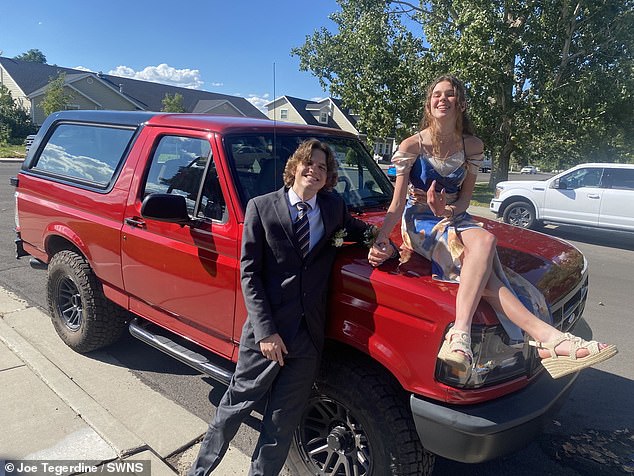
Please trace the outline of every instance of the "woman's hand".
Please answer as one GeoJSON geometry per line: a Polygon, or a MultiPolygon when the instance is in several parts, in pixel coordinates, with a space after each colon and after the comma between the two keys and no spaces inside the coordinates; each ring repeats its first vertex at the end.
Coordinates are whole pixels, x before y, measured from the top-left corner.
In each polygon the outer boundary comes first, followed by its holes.
{"type": "Polygon", "coordinates": [[[436,180],[433,180],[427,192],[427,203],[430,208],[436,217],[445,216],[447,203],[445,189],[443,188],[440,192],[436,192],[436,180]]]}
{"type": "Polygon", "coordinates": [[[382,264],[386,260],[390,258],[394,255],[394,249],[389,240],[382,238],[377,238],[377,239],[372,246],[369,251],[368,256],[368,260],[372,267],[376,267],[382,264]]]}

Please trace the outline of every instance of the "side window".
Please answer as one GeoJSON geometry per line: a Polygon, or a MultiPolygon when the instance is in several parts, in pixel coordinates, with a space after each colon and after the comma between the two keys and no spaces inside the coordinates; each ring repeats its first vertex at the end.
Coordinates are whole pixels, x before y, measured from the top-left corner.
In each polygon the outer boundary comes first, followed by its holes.
{"type": "Polygon", "coordinates": [[[567,189],[574,189],[584,187],[600,187],[603,169],[599,168],[581,168],[583,169],[578,169],[568,174],[560,179],[560,183],[565,183],[567,189]]]}
{"type": "Polygon", "coordinates": [[[206,218],[226,222],[228,217],[226,203],[221,189],[217,171],[213,158],[210,158],[211,162],[209,165],[206,177],[203,185],[201,197],[201,205],[197,216],[200,218],[206,218]]]}
{"type": "Polygon", "coordinates": [[[115,173],[134,134],[134,129],[79,124],[61,123],[53,132],[33,167],[36,170],[57,175],[73,180],[90,183],[102,188],[106,188],[113,178],[115,173]]]}
{"type": "Polygon", "coordinates": [[[165,193],[185,196],[189,215],[217,220],[226,220],[226,208],[212,156],[209,142],[203,139],[180,136],[173,136],[167,135],[161,137],[154,151],[143,192],[143,197],[151,193],[165,193]],[[200,205],[197,211],[196,206],[200,194],[200,205]]]}
{"type": "Polygon", "coordinates": [[[612,189],[625,190],[634,190],[634,169],[615,169],[609,169],[609,182],[612,189]]]}

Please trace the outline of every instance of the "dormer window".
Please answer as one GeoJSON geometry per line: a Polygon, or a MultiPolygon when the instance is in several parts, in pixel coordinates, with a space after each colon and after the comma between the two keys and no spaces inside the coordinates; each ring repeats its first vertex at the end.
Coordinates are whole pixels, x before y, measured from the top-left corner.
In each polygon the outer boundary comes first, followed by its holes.
{"type": "Polygon", "coordinates": [[[327,124],[328,122],[328,113],[327,111],[324,111],[320,112],[319,122],[323,124],[327,124]]]}

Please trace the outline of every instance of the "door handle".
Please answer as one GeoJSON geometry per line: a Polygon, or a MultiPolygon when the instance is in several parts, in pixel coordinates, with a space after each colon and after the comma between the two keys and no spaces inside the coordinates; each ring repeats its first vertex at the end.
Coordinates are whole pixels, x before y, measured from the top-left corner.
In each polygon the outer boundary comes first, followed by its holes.
{"type": "Polygon", "coordinates": [[[126,224],[135,227],[144,229],[145,227],[146,229],[146,224],[144,220],[138,217],[129,217],[124,220],[126,224]]]}
{"type": "Polygon", "coordinates": [[[600,195],[598,194],[591,193],[587,194],[587,197],[591,199],[599,199],[600,197],[600,195]]]}

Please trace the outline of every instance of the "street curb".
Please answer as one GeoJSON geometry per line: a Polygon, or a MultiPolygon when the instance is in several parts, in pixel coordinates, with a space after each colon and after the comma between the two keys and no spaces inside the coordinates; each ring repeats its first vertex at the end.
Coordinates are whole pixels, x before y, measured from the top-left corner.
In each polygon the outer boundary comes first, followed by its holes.
{"type": "MultiPolygon", "coordinates": [[[[89,362],[86,369],[76,367],[77,373],[69,373],[69,358],[66,352],[73,354],[55,335],[48,340],[48,336],[54,333],[49,317],[38,308],[32,306],[9,291],[0,286],[0,344],[4,344],[34,377],[38,379],[86,425],[112,449],[112,455],[120,459],[127,459],[132,461],[151,460],[153,476],[166,476],[186,473],[196,456],[200,447],[199,441],[208,424],[181,408],[175,403],[141,383],[146,389],[137,386],[132,382],[136,377],[125,378],[120,382],[116,381],[123,369],[116,367],[114,373],[102,367],[114,363],[101,358],[92,366],[89,362]],[[131,398],[150,406],[142,421],[154,421],[153,411],[165,412],[175,418],[177,427],[168,427],[157,421],[145,429],[138,419],[129,419],[121,406],[136,408],[135,403],[131,398]],[[105,394],[94,382],[105,379],[110,382],[107,386],[114,392],[115,396],[105,394]],[[172,435],[166,442],[162,436],[168,433],[172,435]],[[160,396],[164,403],[146,392],[160,396]],[[42,342],[42,336],[47,336],[46,340],[42,342]]],[[[217,469],[220,474],[247,475],[251,459],[231,444],[228,452],[217,469]]],[[[3,418],[12,418],[7,414],[3,418]]]]}
{"type": "Polygon", "coordinates": [[[146,448],[145,443],[132,433],[79,387],[63,372],[45,357],[6,322],[4,316],[13,312],[3,313],[0,319],[0,340],[22,360],[28,368],[50,388],[55,394],[77,414],[101,437],[115,450],[119,457],[127,456],[146,448]]]}

